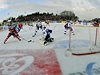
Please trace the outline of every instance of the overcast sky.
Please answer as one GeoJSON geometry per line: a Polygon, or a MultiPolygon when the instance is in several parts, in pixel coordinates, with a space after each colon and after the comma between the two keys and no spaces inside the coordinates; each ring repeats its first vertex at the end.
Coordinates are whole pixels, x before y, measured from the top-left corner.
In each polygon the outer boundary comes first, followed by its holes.
{"type": "Polygon", "coordinates": [[[38,12],[48,12],[56,14],[58,14],[63,11],[65,10],[68,11],[73,11],[76,15],[77,17],[78,15],[79,19],[87,19],[85,20],[96,18],[100,18],[100,0],[0,0],[0,21],[1,21],[11,16],[13,17],[17,17],[19,15],[24,15],[33,13],[38,12]]]}

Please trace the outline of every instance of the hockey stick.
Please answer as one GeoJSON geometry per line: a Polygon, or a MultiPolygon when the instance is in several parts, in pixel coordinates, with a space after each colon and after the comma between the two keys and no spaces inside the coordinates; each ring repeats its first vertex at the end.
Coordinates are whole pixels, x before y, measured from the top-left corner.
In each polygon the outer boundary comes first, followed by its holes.
{"type": "Polygon", "coordinates": [[[26,39],[20,36],[19,37],[28,42],[26,39]]]}
{"type": "Polygon", "coordinates": [[[27,42],[35,42],[31,40],[28,41],[24,38],[20,36],[18,36],[27,42]]]}
{"type": "Polygon", "coordinates": [[[22,28],[25,32],[26,32],[26,30],[22,28]]]}
{"type": "Polygon", "coordinates": [[[53,27],[52,31],[56,28],[57,24],[53,27]]]}

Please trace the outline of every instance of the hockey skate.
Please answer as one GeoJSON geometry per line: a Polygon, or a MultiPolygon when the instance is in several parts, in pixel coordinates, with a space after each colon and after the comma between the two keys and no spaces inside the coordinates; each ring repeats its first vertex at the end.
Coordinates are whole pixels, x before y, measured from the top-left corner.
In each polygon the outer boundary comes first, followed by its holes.
{"type": "Polygon", "coordinates": [[[50,43],[54,41],[54,38],[49,38],[48,41],[45,41],[44,44],[46,46],[50,44],[50,43]]]}
{"type": "Polygon", "coordinates": [[[21,41],[21,39],[18,40],[21,41]]]}
{"type": "Polygon", "coordinates": [[[54,40],[54,38],[50,38],[49,37],[48,42],[53,42],[54,40]]]}
{"type": "Polygon", "coordinates": [[[49,42],[46,42],[45,40],[44,44],[45,46],[49,45],[49,42]]]}
{"type": "Polygon", "coordinates": [[[46,46],[50,44],[50,42],[53,42],[54,40],[54,38],[50,38],[46,41],[43,39],[39,39],[39,43],[42,45],[45,45],[46,46]]]}
{"type": "Polygon", "coordinates": [[[6,44],[5,41],[4,44],[6,44]]]}
{"type": "Polygon", "coordinates": [[[35,34],[31,37],[35,37],[36,34],[35,34]]]}
{"type": "Polygon", "coordinates": [[[74,32],[73,35],[75,35],[74,32]]]}
{"type": "Polygon", "coordinates": [[[54,38],[51,38],[52,42],[54,41],[54,38]]]}

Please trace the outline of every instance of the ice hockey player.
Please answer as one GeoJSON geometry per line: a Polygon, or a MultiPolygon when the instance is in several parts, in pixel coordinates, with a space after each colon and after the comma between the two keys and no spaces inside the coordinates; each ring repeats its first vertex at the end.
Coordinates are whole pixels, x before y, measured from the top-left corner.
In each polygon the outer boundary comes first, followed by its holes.
{"type": "Polygon", "coordinates": [[[28,23],[29,29],[33,29],[33,27],[34,27],[32,22],[30,22],[28,23]]]}
{"type": "Polygon", "coordinates": [[[4,45],[8,39],[11,35],[15,38],[17,38],[20,42],[21,40],[19,37],[19,36],[18,32],[17,32],[14,24],[10,24],[12,25],[8,28],[9,32],[5,40],[4,41],[4,45]]]}
{"type": "Polygon", "coordinates": [[[18,23],[17,30],[19,33],[22,28],[23,30],[23,24],[22,23],[18,23]]]}
{"type": "Polygon", "coordinates": [[[45,21],[46,25],[47,26],[51,26],[49,24],[49,20],[47,20],[45,21]]]}
{"type": "Polygon", "coordinates": [[[43,32],[43,28],[42,23],[43,22],[39,21],[36,23],[36,27],[35,32],[32,37],[36,37],[35,36],[40,28],[43,32]]]}
{"type": "MultiPolygon", "coordinates": [[[[43,35],[44,41],[44,45],[45,45],[49,42],[53,42],[54,38],[51,38],[50,34],[52,33],[52,30],[45,27],[44,28],[43,33],[44,37],[43,35]]],[[[40,40],[41,40],[41,39],[40,38],[40,40]]]]}
{"type": "Polygon", "coordinates": [[[72,31],[70,32],[74,33],[72,34],[75,35],[73,30],[71,26],[71,24],[68,20],[64,26],[65,30],[64,33],[65,35],[68,29],[72,31]]]}

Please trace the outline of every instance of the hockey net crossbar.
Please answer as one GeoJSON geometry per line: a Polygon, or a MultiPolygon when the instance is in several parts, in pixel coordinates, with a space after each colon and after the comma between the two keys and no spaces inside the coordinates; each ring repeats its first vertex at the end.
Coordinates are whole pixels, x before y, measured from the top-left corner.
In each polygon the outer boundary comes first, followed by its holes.
{"type": "Polygon", "coordinates": [[[75,24],[77,25],[72,25],[72,27],[95,27],[92,25],[87,25],[75,24]]]}

